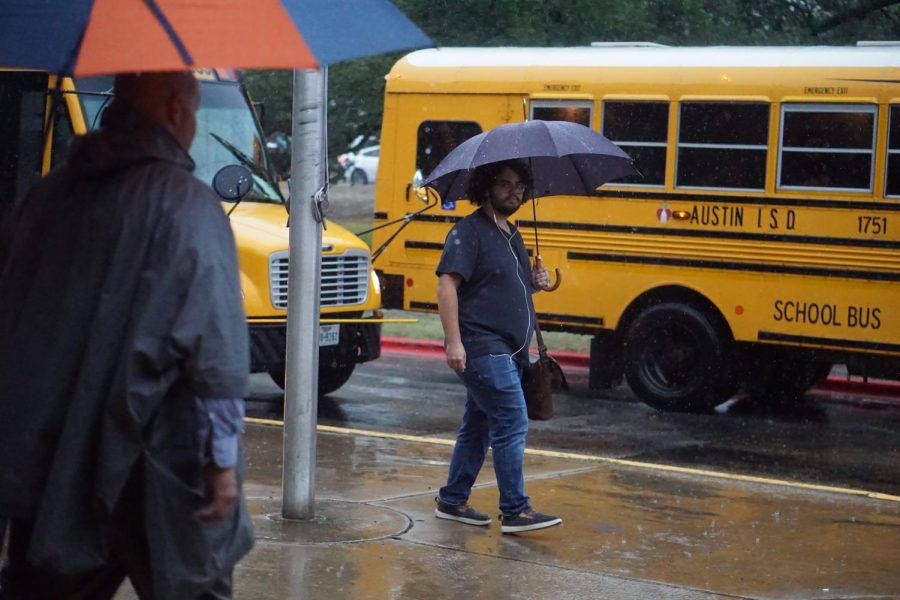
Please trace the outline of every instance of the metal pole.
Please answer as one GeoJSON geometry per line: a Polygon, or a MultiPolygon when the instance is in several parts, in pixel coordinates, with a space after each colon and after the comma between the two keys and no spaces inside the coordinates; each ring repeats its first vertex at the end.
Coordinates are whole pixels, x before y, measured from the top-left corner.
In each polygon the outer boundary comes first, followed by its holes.
{"type": "Polygon", "coordinates": [[[321,241],[323,231],[315,215],[314,195],[324,185],[325,155],[326,73],[322,70],[294,71],[290,216],[289,241],[290,245],[284,426],[283,499],[282,516],[287,519],[310,520],[314,518],[314,505],[318,379],[321,241]]]}

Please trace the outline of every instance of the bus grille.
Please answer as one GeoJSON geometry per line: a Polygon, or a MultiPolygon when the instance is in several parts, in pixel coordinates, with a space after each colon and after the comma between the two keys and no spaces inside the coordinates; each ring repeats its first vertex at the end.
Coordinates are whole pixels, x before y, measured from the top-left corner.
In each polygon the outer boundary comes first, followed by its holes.
{"type": "MultiPolygon", "coordinates": [[[[357,305],[364,303],[367,299],[369,276],[369,252],[358,250],[350,250],[342,254],[323,254],[321,260],[320,308],[357,305]]],[[[277,309],[286,309],[288,304],[288,251],[284,251],[271,254],[269,262],[270,290],[273,306],[277,309]]]]}

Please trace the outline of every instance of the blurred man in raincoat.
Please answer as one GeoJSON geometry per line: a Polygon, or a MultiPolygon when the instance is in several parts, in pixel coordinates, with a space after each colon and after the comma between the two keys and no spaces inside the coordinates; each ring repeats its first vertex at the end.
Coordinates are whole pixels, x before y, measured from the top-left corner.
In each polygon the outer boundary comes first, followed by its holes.
{"type": "Polygon", "coordinates": [[[37,185],[22,204],[0,246],[0,466],[0,518],[9,518],[8,558],[0,577],[0,598],[111,598],[127,576],[141,598],[230,598],[232,566],[253,546],[252,526],[241,493],[242,464],[240,441],[249,362],[248,344],[233,236],[216,195],[191,174],[194,164],[188,153],[196,128],[199,88],[190,72],[117,76],[114,100],[104,112],[100,128],[74,141],[65,162],[37,185]]]}

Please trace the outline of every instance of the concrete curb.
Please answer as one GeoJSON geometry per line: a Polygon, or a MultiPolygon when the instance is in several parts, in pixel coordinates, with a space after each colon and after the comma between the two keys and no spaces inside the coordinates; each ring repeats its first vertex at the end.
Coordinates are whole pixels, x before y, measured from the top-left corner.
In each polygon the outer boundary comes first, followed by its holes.
{"type": "MultiPolygon", "coordinates": [[[[900,399],[900,381],[873,379],[866,380],[856,377],[829,376],[824,382],[815,388],[816,391],[900,399]]],[[[395,353],[426,354],[443,355],[444,351],[443,342],[436,340],[430,340],[389,337],[382,337],[382,351],[395,353]]],[[[583,353],[550,351],[550,355],[558,361],[563,367],[589,369],[589,355],[583,353]]]]}

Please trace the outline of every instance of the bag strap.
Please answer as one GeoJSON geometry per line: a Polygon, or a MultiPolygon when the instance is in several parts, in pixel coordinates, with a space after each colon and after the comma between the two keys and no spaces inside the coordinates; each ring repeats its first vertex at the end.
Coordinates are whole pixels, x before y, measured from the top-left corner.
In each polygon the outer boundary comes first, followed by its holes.
{"type": "Polygon", "coordinates": [[[555,359],[549,357],[547,348],[544,342],[535,315],[535,332],[538,344],[539,355],[542,360],[550,360],[556,367],[553,371],[554,373],[559,375],[559,384],[562,390],[569,390],[567,379],[564,372],[555,359]]]}
{"type": "Polygon", "coordinates": [[[541,358],[546,358],[547,354],[547,348],[544,342],[538,323],[536,313],[535,315],[534,330],[538,344],[538,348],[539,354],[541,358]]]}

